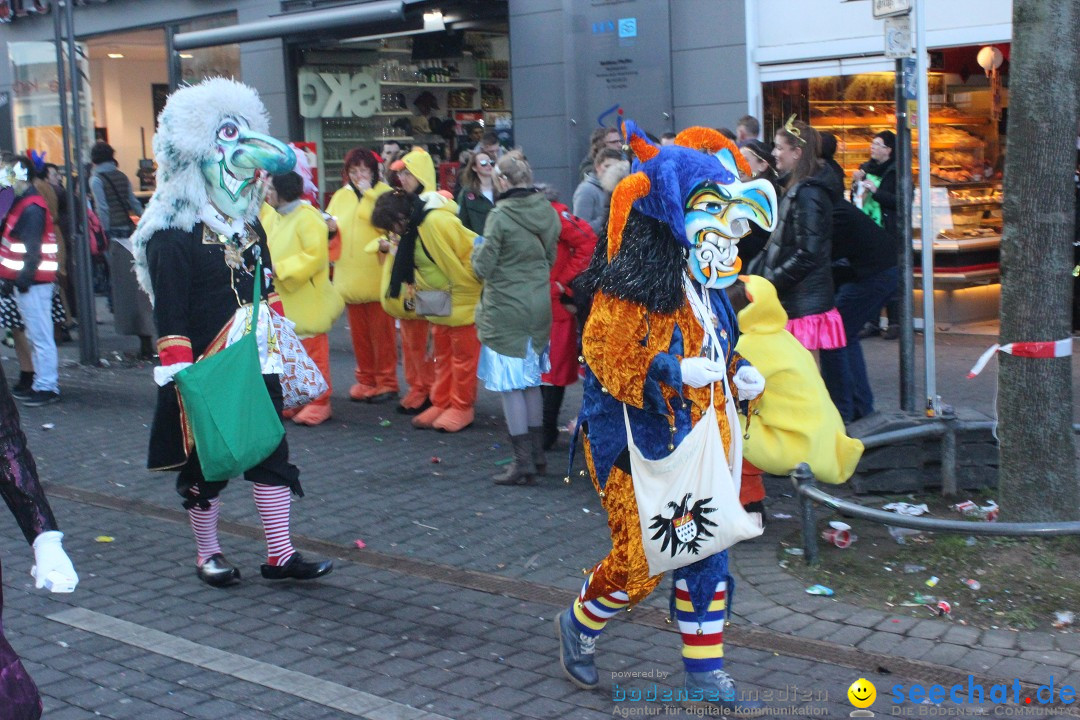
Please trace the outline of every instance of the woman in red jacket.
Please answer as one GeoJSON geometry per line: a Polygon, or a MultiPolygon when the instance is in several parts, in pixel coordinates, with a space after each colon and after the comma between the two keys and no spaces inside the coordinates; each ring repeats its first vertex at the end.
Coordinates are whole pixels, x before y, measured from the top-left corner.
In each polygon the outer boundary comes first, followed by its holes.
{"type": "Polygon", "coordinates": [[[552,189],[544,188],[552,205],[559,215],[562,224],[557,249],[557,256],[551,274],[552,323],[549,352],[551,371],[542,375],[543,415],[543,450],[551,450],[558,438],[558,418],[566,387],[578,381],[580,370],[580,339],[571,283],[588,265],[598,239],[587,222],[571,213],[568,207],[558,201],[552,189]]]}

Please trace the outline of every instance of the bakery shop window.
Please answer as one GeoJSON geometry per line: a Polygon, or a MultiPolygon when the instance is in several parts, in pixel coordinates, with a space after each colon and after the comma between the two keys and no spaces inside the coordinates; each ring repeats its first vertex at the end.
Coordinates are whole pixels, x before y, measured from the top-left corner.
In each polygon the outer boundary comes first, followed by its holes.
{"type": "MultiPolygon", "coordinates": [[[[963,285],[996,282],[998,275],[998,250],[1002,227],[1002,176],[1007,95],[1008,45],[996,45],[1003,60],[992,78],[979,64],[980,45],[933,52],[930,78],[930,165],[935,231],[935,278],[963,285]]],[[[877,132],[896,129],[894,77],[893,72],[872,72],[851,75],[818,77],[765,83],[763,87],[765,130],[768,140],[792,113],[807,119],[817,130],[833,132],[837,139],[836,161],[843,167],[849,186],[851,173],[869,158],[870,144],[877,132]]],[[[919,199],[916,195],[913,217],[916,251],[920,246],[919,199]]],[[[916,194],[918,186],[918,132],[913,126],[912,136],[916,194]]]]}

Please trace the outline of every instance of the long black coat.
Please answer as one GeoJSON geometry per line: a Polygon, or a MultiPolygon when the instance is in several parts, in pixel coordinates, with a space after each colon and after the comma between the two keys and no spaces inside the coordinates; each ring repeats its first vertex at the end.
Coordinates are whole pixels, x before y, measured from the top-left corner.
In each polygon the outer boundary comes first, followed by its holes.
{"type": "Polygon", "coordinates": [[[826,312],[835,306],[831,267],[832,213],[833,207],[830,184],[832,170],[822,167],[817,174],[799,183],[784,194],[778,214],[779,220],[765,248],[752,265],[748,272],[766,277],[776,287],[779,299],[789,317],[793,319],[826,312]]]}

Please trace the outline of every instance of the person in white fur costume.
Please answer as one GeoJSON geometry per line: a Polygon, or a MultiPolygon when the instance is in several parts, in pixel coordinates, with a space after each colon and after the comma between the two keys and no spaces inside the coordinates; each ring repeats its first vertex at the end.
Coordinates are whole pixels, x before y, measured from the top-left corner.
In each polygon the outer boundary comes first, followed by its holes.
{"type": "MultiPolygon", "coordinates": [[[[157,188],[133,236],[137,277],[153,301],[161,366],[154,370],[159,392],[150,438],[148,467],[153,470],[180,470],[175,485],[185,504],[197,542],[197,576],[212,586],[230,585],[240,580],[240,571],[225,558],[218,541],[219,494],[228,482],[206,482],[182,414],[181,401],[172,378],[177,372],[228,344],[227,328],[253,294],[255,281],[262,283],[262,296],[281,312],[271,284],[271,260],[257,215],[256,181],[260,175],[290,172],[295,163],[294,150],[268,135],[267,113],[255,90],[229,79],[215,78],[175,91],[161,113],[153,145],[157,164],[157,188]],[[255,278],[256,262],[261,259],[265,276],[255,278]]],[[[289,526],[291,493],[302,496],[297,467],[290,463],[285,439],[268,458],[243,473],[254,486],[254,497],[266,534],[268,557],[260,572],[267,579],[311,579],[332,571],[331,561],[307,561],[292,548],[289,526]]],[[[282,410],[279,355],[266,352],[264,335],[260,337],[264,379],[279,416],[282,410]]]]}

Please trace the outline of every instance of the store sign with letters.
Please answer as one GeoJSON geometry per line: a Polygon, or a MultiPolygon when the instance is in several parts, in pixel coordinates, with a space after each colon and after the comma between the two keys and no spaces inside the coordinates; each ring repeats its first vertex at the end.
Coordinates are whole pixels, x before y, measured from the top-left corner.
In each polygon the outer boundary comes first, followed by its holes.
{"type": "Polygon", "coordinates": [[[911,0],[873,0],[873,16],[878,19],[892,16],[908,14],[911,10],[911,0]]]}
{"type": "Polygon", "coordinates": [[[374,77],[367,73],[328,72],[306,69],[298,73],[298,93],[301,117],[306,118],[360,117],[364,118],[372,116],[379,108],[380,98],[379,86],[374,77]]]}

